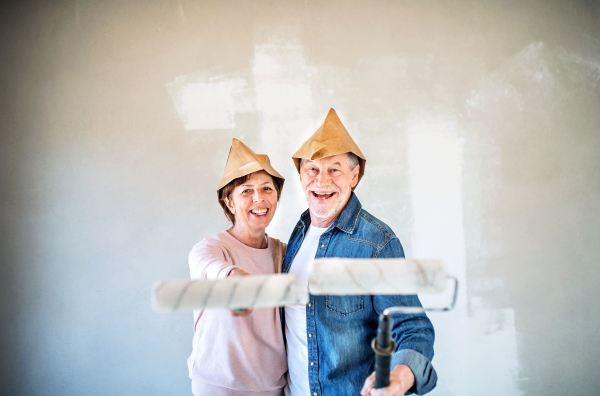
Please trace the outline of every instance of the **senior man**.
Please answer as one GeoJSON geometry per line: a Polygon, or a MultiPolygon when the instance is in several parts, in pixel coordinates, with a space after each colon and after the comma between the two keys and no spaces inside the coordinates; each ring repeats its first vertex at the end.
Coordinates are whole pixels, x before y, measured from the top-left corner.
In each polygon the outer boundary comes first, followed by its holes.
{"type": "MultiPolygon", "coordinates": [[[[418,296],[310,296],[307,305],[285,306],[285,330],[288,353],[288,384],[285,395],[299,396],[402,395],[409,393],[425,394],[436,386],[437,375],[432,365],[434,334],[433,326],[425,314],[395,315],[392,332],[397,348],[392,357],[392,369],[389,387],[378,390],[374,389],[374,356],[370,344],[376,333],[379,313],[390,306],[421,306],[418,296]]],[[[404,253],[401,243],[388,226],[364,210],[353,191],[364,174],[366,160],[332,108],[321,127],[307,140],[293,157],[309,207],[301,216],[290,238],[283,264],[283,272],[295,273],[299,287],[306,290],[312,259],[324,257],[374,258],[403,258],[404,253]]]]}

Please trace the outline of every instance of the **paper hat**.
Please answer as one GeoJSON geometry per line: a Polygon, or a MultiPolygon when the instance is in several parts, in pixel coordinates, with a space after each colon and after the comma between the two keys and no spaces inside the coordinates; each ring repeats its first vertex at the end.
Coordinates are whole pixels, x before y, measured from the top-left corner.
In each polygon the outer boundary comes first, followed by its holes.
{"type": "Polygon", "coordinates": [[[218,187],[217,192],[233,180],[257,171],[264,170],[273,177],[281,179],[283,185],[284,178],[278,172],[274,170],[267,155],[257,154],[242,142],[237,139],[233,138],[232,143],[225,168],[223,177],[218,187]]]}
{"type": "Polygon", "coordinates": [[[313,160],[344,153],[350,152],[358,156],[360,168],[358,178],[359,182],[364,174],[366,159],[340,120],[335,110],[331,108],[324,121],[320,127],[301,147],[292,157],[299,173],[300,173],[300,159],[306,159],[313,160]]]}

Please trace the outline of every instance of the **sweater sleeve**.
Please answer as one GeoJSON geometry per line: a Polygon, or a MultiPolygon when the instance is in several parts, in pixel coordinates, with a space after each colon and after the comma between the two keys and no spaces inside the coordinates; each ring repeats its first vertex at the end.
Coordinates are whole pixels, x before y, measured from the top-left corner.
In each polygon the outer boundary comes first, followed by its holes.
{"type": "Polygon", "coordinates": [[[205,239],[194,246],[189,254],[188,261],[190,269],[190,276],[192,280],[216,280],[225,279],[234,268],[238,268],[231,263],[231,258],[222,245],[212,242],[210,242],[205,239]]]}

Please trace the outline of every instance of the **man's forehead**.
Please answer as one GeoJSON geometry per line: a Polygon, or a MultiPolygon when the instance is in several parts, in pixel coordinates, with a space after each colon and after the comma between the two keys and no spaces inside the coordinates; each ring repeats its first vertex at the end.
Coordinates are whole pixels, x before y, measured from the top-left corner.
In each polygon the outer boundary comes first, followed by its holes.
{"type": "Polygon", "coordinates": [[[321,165],[325,164],[332,165],[337,163],[341,164],[347,162],[347,154],[345,153],[341,153],[343,154],[339,154],[335,155],[312,160],[310,159],[306,159],[304,160],[307,165],[309,163],[321,165]]]}

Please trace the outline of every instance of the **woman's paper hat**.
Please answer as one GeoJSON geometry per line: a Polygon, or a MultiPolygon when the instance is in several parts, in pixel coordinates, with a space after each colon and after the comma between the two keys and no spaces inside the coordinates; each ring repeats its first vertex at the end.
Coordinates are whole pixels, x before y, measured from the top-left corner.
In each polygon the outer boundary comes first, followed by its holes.
{"type": "Polygon", "coordinates": [[[267,155],[257,154],[242,142],[237,139],[233,138],[232,143],[225,168],[224,174],[218,187],[217,192],[233,180],[257,171],[264,170],[273,177],[281,179],[283,187],[284,178],[271,166],[270,161],[267,155]]]}

